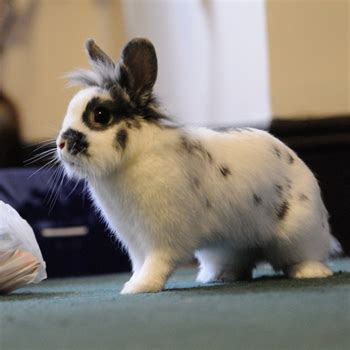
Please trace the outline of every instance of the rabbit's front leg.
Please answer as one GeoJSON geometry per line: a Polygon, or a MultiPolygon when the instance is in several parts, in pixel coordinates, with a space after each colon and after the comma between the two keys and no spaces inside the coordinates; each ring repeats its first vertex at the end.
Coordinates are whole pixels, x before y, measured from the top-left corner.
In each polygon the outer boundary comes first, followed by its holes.
{"type": "Polygon", "coordinates": [[[141,269],[144,263],[144,255],[141,251],[141,250],[136,247],[132,246],[132,248],[129,244],[128,250],[128,254],[131,261],[132,267],[133,276],[132,278],[137,275],[137,274],[141,269]]]}
{"type": "Polygon", "coordinates": [[[136,278],[142,267],[144,263],[144,256],[140,251],[140,250],[134,247],[131,248],[129,245],[128,250],[128,252],[129,258],[131,262],[132,268],[132,275],[128,282],[125,283],[124,288],[126,287],[133,282],[136,278]]]}
{"type": "Polygon", "coordinates": [[[131,279],[124,286],[120,294],[128,294],[147,293],[158,292],[162,290],[167,280],[170,275],[174,270],[177,264],[175,260],[173,255],[167,251],[152,251],[146,255],[144,263],[139,271],[133,275],[131,279]]]}

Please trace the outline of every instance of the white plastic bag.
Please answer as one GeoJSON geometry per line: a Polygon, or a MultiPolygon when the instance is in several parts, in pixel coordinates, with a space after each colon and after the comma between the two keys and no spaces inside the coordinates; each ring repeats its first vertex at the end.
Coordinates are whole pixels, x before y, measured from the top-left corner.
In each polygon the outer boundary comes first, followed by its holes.
{"type": "Polygon", "coordinates": [[[46,265],[44,261],[33,231],[29,224],[23,219],[20,216],[15,209],[0,200],[0,293],[7,293],[31,283],[37,283],[47,278],[46,269],[46,265]]]}

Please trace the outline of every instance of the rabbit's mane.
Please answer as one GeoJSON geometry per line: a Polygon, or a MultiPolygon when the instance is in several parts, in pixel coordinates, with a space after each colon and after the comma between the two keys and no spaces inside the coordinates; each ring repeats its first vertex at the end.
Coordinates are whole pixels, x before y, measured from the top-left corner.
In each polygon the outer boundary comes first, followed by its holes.
{"type": "Polygon", "coordinates": [[[120,76],[118,67],[114,67],[116,66],[102,61],[96,61],[92,69],[79,69],[75,71],[69,73],[65,76],[69,81],[71,86],[94,87],[99,87],[103,89],[108,90],[118,81],[120,76]]]}

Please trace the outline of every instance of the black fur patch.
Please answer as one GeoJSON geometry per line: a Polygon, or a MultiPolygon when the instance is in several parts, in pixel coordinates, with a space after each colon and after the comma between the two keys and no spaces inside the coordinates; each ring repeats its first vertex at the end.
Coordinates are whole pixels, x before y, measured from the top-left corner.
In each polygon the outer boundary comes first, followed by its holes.
{"type": "Polygon", "coordinates": [[[192,154],[196,151],[199,151],[201,154],[202,152],[202,148],[200,143],[199,142],[195,142],[190,140],[186,137],[185,136],[181,136],[181,144],[184,149],[190,154],[192,154]]]}
{"type": "Polygon", "coordinates": [[[295,160],[293,156],[290,154],[288,154],[288,162],[289,164],[293,164],[295,160]]]}
{"type": "Polygon", "coordinates": [[[142,123],[141,125],[141,121],[135,118],[133,119],[127,119],[126,121],[126,125],[128,129],[141,129],[142,123]]]}
{"type": "Polygon", "coordinates": [[[278,158],[281,158],[281,152],[279,148],[275,147],[273,147],[273,151],[278,158]]]}
{"type": "Polygon", "coordinates": [[[85,134],[76,130],[69,128],[62,135],[62,139],[66,141],[67,143],[67,149],[72,155],[83,154],[88,155],[88,152],[87,152],[89,144],[87,140],[87,138],[85,134]]]}
{"type": "Polygon", "coordinates": [[[274,188],[278,196],[282,196],[283,192],[283,187],[281,185],[277,184],[273,186],[275,187],[274,188]]]}
{"type": "Polygon", "coordinates": [[[253,197],[255,205],[257,206],[261,204],[262,202],[262,198],[256,194],[254,193],[253,192],[253,197]]]}
{"type": "Polygon", "coordinates": [[[211,164],[213,161],[213,159],[211,155],[207,150],[206,153],[206,154],[209,161],[211,164]]]}
{"type": "Polygon", "coordinates": [[[193,177],[192,181],[195,188],[198,189],[200,188],[200,181],[198,177],[193,177]]]}
{"type": "Polygon", "coordinates": [[[111,94],[113,99],[108,100],[104,100],[98,97],[92,98],[90,102],[88,103],[82,116],[83,122],[91,129],[97,131],[102,131],[122,121],[125,121],[128,128],[140,129],[143,121],[154,123],[160,127],[162,127],[164,122],[170,121],[168,117],[157,111],[154,105],[156,105],[155,98],[149,98],[153,105],[147,105],[139,108],[126,99],[125,94],[119,89],[115,88],[111,94]],[[109,112],[112,118],[111,122],[106,125],[97,125],[93,122],[94,114],[98,108],[104,108],[109,112]]]}
{"type": "Polygon", "coordinates": [[[116,138],[118,143],[122,149],[125,149],[126,147],[128,136],[128,134],[126,130],[124,129],[122,129],[118,131],[116,138]]]}
{"type": "Polygon", "coordinates": [[[180,138],[181,147],[189,154],[191,155],[195,155],[199,156],[204,159],[208,160],[211,163],[213,159],[212,158],[211,154],[207,151],[199,141],[195,141],[189,140],[186,136],[182,135],[180,138]]]}
{"type": "Polygon", "coordinates": [[[205,203],[207,208],[212,208],[212,207],[211,203],[207,197],[205,199],[206,203],[205,203]]]}
{"type": "Polygon", "coordinates": [[[134,115],[138,115],[142,117],[145,121],[157,124],[158,126],[163,127],[163,123],[166,124],[171,120],[169,117],[162,113],[157,108],[159,107],[159,103],[157,99],[153,94],[148,100],[147,104],[144,106],[138,107],[134,109],[134,115]]]}
{"type": "Polygon", "coordinates": [[[299,200],[302,201],[307,201],[310,199],[304,194],[300,194],[299,196],[299,200]]]}
{"type": "Polygon", "coordinates": [[[223,176],[226,177],[229,175],[231,175],[231,173],[230,169],[226,166],[220,165],[219,168],[220,171],[223,176]]]}
{"type": "Polygon", "coordinates": [[[287,213],[289,209],[289,204],[287,200],[284,200],[279,207],[278,207],[276,211],[277,217],[281,220],[283,220],[287,214],[287,213]]]}
{"type": "Polygon", "coordinates": [[[129,107],[127,102],[121,98],[114,100],[104,100],[98,97],[95,97],[88,103],[82,117],[83,121],[90,129],[98,131],[102,131],[107,129],[113,125],[117,124],[122,120],[127,120],[133,117],[132,111],[129,107]],[[94,114],[98,108],[103,108],[109,112],[111,116],[111,122],[106,125],[97,125],[93,122],[94,114]]]}

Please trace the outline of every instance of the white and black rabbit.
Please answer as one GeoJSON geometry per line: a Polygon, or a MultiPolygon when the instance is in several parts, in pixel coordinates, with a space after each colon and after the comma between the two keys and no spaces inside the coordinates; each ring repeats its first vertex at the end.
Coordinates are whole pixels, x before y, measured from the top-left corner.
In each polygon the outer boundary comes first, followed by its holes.
{"type": "Polygon", "coordinates": [[[291,149],[266,132],[249,128],[220,132],[205,128],[180,127],[169,120],[160,110],[152,91],[157,75],[157,58],[152,42],[138,38],[129,42],[123,50],[120,61],[116,64],[90,39],[86,45],[92,69],[78,71],[70,75],[71,81],[85,87],[71,99],[57,142],[57,154],[69,176],[86,179],[93,200],[112,230],[128,251],[132,264],[133,274],[122,290],[123,294],[161,291],[170,275],[178,265],[196,257],[201,265],[197,279],[201,282],[230,281],[250,278],[255,265],[264,260],[291,278],[311,278],[331,276],[332,272],[325,264],[335,241],[330,232],[327,212],[321,198],[320,189],[314,176],[305,164],[291,149]]]}

